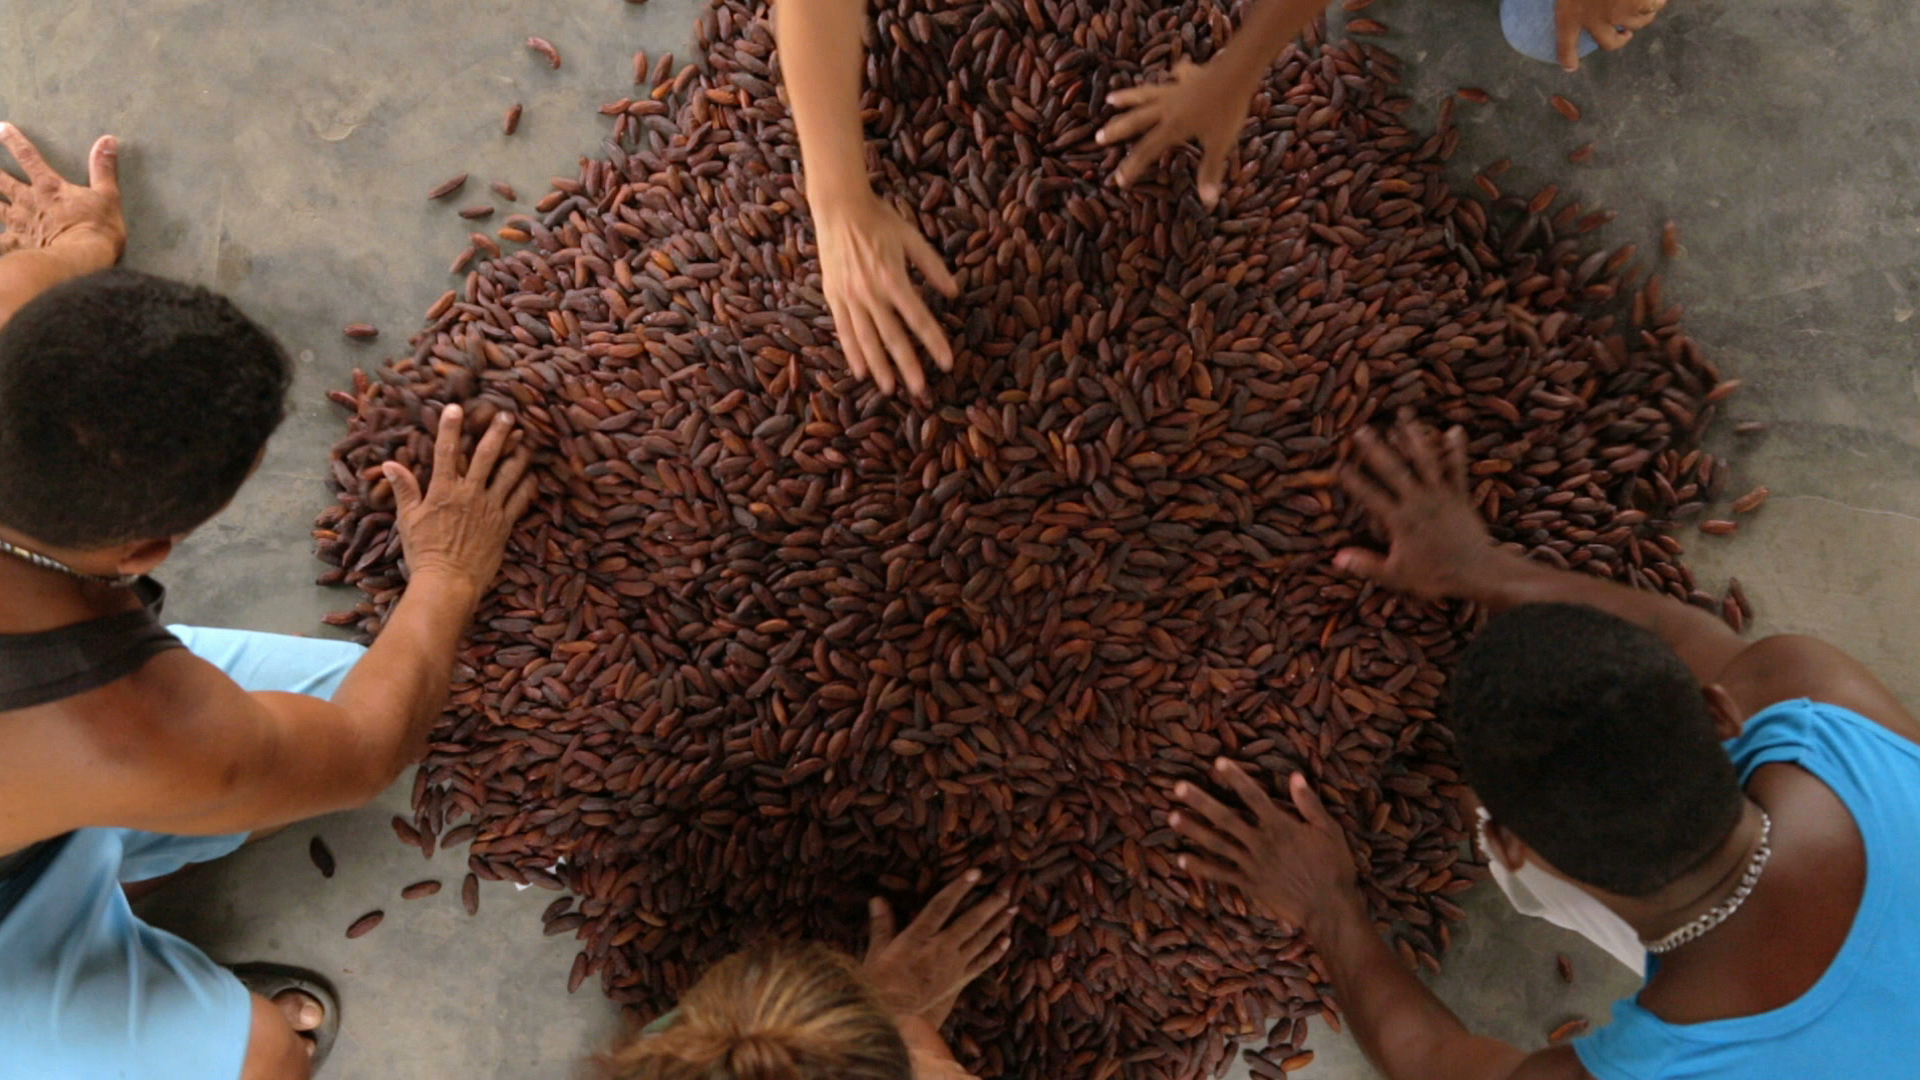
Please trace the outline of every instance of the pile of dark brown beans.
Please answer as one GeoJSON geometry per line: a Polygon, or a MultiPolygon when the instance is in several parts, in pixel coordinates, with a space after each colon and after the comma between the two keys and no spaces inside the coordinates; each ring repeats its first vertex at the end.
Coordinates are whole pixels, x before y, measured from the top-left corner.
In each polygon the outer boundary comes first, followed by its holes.
{"type": "Polygon", "coordinates": [[[1719,377],[1622,254],[1588,251],[1577,236],[1605,219],[1541,196],[1485,201],[1453,192],[1441,174],[1459,133],[1410,127],[1395,58],[1372,45],[1309,39],[1273,70],[1216,214],[1194,199],[1190,157],[1126,193],[1107,182],[1121,152],[1093,144],[1106,92],[1217,48],[1228,24],[1213,4],[1036,0],[882,3],[868,75],[867,123],[879,188],[901,199],[963,280],[963,297],[936,303],[961,359],[923,406],[850,379],[833,342],[766,18],[735,1],[707,13],[698,68],[646,63],[602,154],[504,229],[508,253],[480,234],[464,284],[435,304],[412,352],[337,398],[354,413],[333,460],[341,498],[320,520],[320,554],[369,595],[350,620],[372,634],[402,585],[382,460],[425,468],[437,410],[463,400],[473,431],[507,408],[541,451],[541,502],[515,535],[499,587],[486,602],[414,796],[421,845],[469,843],[474,874],[568,890],[547,921],[586,942],[572,974],[645,1011],[666,1007],[705,965],[757,935],[811,935],[854,947],[873,892],[910,909],[966,865],[1013,884],[1026,914],[1005,967],[970,990],[951,1027],[960,1057],[985,1076],[1196,1078],[1223,1068],[1245,1036],[1263,1078],[1299,1064],[1309,1017],[1333,1018],[1321,971],[1304,945],[1173,868],[1168,790],[1222,754],[1259,765],[1271,782],[1304,768],[1349,833],[1377,914],[1410,963],[1438,967],[1458,894],[1475,880],[1439,696],[1475,614],[1364,588],[1329,566],[1335,547],[1367,539],[1358,509],[1327,481],[1353,430],[1408,410],[1471,432],[1476,496],[1502,535],[1548,559],[1704,601],[1661,528],[1723,480],[1724,466],[1692,449],[1719,377]]]}

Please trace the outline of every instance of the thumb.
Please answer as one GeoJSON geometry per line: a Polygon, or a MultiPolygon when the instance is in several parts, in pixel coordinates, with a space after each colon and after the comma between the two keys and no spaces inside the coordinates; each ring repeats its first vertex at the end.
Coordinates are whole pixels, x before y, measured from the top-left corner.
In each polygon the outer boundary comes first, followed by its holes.
{"type": "Polygon", "coordinates": [[[890,906],[884,898],[874,897],[869,902],[870,918],[870,936],[869,953],[876,952],[883,948],[893,940],[896,934],[895,918],[890,906]]]}
{"type": "Polygon", "coordinates": [[[421,503],[423,496],[417,480],[412,471],[396,462],[389,461],[383,464],[382,472],[393,488],[397,511],[402,514],[408,513],[421,503]]]}
{"type": "Polygon", "coordinates": [[[905,247],[908,257],[919,270],[927,282],[949,299],[959,294],[958,282],[937,251],[919,230],[903,220],[905,226],[905,247]]]}
{"type": "Polygon", "coordinates": [[[104,135],[93,145],[89,160],[89,182],[92,189],[111,198],[118,199],[119,193],[117,172],[119,147],[116,136],[104,135]]]}
{"type": "Polygon", "coordinates": [[[1371,579],[1380,577],[1384,572],[1386,560],[1378,554],[1361,548],[1350,547],[1341,549],[1333,559],[1334,566],[1341,571],[1361,577],[1371,579]]]}

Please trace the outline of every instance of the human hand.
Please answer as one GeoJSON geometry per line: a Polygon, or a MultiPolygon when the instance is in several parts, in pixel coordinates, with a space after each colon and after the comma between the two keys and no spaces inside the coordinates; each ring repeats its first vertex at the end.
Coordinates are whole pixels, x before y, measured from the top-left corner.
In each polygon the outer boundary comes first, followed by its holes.
{"type": "Polygon", "coordinates": [[[426,574],[448,574],[472,586],[475,601],[490,587],[498,571],[512,527],[525,512],[535,492],[534,480],[527,475],[531,454],[524,447],[503,458],[513,424],[511,413],[498,413],[476,447],[463,473],[460,449],[464,412],[458,404],[443,408],[434,447],[434,465],[429,489],[423,494],[413,472],[396,462],[385,463],[382,471],[394,490],[397,522],[408,566],[414,578],[426,574]]]}
{"type": "Polygon", "coordinates": [[[1175,785],[1174,796],[1193,811],[1174,810],[1167,822],[1199,851],[1179,854],[1178,866],[1199,879],[1237,887],[1262,914],[1284,925],[1303,928],[1323,917],[1362,903],[1356,881],[1356,870],[1343,833],[1325,810],[1303,774],[1295,772],[1288,781],[1293,811],[1282,810],[1238,764],[1221,757],[1215,761],[1216,774],[1240,799],[1254,818],[1225,806],[1196,785],[1183,781],[1175,785]]]}
{"type": "Polygon", "coordinates": [[[1184,59],[1174,67],[1171,81],[1112,91],[1106,103],[1126,110],[1102,127],[1095,140],[1103,145],[1140,138],[1116,171],[1116,181],[1122,188],[1136,181],[1165,151],[1190,139],[1199,139],[1204,153],[1197,176],[1199,197],[1209,210],[1219,202],[1229,157],[1247,117],[1254,89],[1237,72],[1217,60],[1203,66],[1184,59]]]}
{"type": "Polygon", "coordinates": [[[1012,943],[1005,933],[1017,912],[1006,892],[997,893],[955,917],[956,908],[982,877],[979,870],[970,870],[937,894],[905,931],[896,936],[894,916],[886,900],[876,897],[871,903],[870,943],[862,967],[885,1007],[895,1015],[919,1017],[937,1030],[945,1021],[963,988],[1003,957],[1012,943]]]}
{"type": "Polygon", "coordinates": [[[71,184],[53,170],[17,126],[0,122],[0,139],[27,177],[23,181],[0,169],[0,254],[22,249],[52,249],[56,244],[75,255],[80,273],[113,266],[125,249],[126,230],[117,181],[117,140],[111,135],[98,138],[89,155],[89,185],[71,184]]]}
{"type": "Polygon", "coordinates": [[[1424,599],[1474,595],[1499,557],[1485,525],[1469,498],[1465,432],[1457,425],[1442,436],[1423,424],[1404,423],[1391,432],[1392,447],[1370,428],[1361,428],[1353,437],[1362,461],[1348,466],[1339,477],[1344,487],[1367,508],[1388,536],[1390,546],[1386,556],[1351,546],[1335,554],[1336,567],[1424,599]]]}
{"type": "Polygon", "coordinates": [[[1590,33],[1600,48],[1610,50],[1622,48],[1632,39],[1634,32],[1650,24],[1664,8],[1667,0],[1556,0],[1557,49],[1560,65],[1568,72],[1579,69],[1579,40],[1582,29],[1590,33]]]}
{"type": "Polygon", "coordinates": [[[949,341],[907,274],[910,260],[932,286],[950,298],[959,294],[959,285],[937,252],[912,223],[867,188],[858,192],[814,202],[814,214],[824,290],[846,360],[856,378],[873,378],[883,393],[892,394],[902,382],[914,397],[925,395],[927,382],[914,341],[915,337],[942,371],[952,371],[953,355],[949,341]]]}

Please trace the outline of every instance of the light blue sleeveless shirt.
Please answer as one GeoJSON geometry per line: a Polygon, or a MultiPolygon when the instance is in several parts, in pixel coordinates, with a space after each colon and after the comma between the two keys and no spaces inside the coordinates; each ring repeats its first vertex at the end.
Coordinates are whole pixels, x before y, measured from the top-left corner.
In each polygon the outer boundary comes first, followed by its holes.
{"type": "Polygon", "coordinates": [[[1869,1080],[1920,1080],[1920,746],[1849,710],[1802,699],[1777,704],[1750,718],[1742,735],[1726,744],[1744,784],[1756,768],[1771,763],[1796,763],[1830,787],[1850,811],[1864,842],[1867,870],[1864,892],[1848,936],[1825,974],[1801,997],[1783,1008],[1751,1016],[1686,1025],[1663,1022],[1630,998],[1616,1003],[1611,1024],[1573,1044],[1586,1069],[1599,1080],[1810,1080],[1829,1077],[1869,1080]]]}

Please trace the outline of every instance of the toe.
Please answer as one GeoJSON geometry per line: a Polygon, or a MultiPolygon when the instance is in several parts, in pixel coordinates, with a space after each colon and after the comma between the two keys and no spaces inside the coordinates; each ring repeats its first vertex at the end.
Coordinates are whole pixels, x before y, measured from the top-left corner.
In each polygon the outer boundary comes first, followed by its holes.
{"type": "Polygon", "coordinates": [[[295,1031],[308,1032],[317,1029],[325,1021],[324,1007],[312,996],[296,990],[290,990],[278,996],[274,1001],[282,1008],[295,1031]]]}

